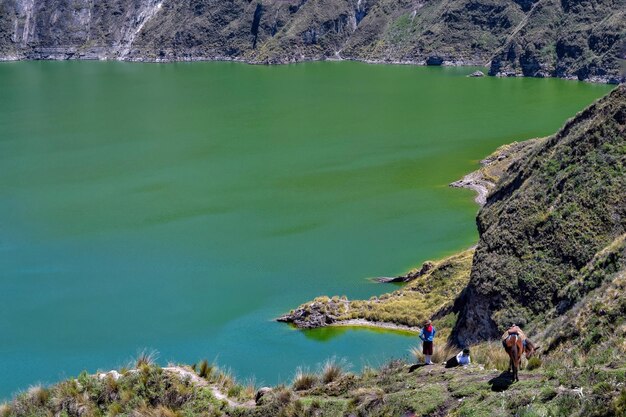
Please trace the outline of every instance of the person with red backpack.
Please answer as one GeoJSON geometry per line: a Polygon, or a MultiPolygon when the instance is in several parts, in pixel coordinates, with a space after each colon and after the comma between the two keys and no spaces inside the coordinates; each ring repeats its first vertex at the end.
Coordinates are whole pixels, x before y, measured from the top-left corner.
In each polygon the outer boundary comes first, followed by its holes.
{"type": "Polygon", "coordinates": [[[422,341],[423,349],[423,353],[425,356],[425,365],[433,365],[431,358],[433,354],[433,341],[437,330],[433,326],[431,320],[427,320],[424,325],[420,332],[419,337],[422,341]]]}

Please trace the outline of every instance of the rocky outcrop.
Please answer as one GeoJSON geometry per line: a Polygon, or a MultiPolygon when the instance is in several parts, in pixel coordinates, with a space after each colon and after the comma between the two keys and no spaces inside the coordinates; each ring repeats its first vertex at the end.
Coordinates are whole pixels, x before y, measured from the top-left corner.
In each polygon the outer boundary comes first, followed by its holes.
{"type": "Polygon", "coordinates": [[[471,189],[477,193],[475,200],[478,205],[482,207],[486,204],[488,195],[496,186],[496,184],[514,162],[525,156],[527,152],[537,145],[540,140],[535,139],[522,142],[517,142],[500,147],[496,151],[486,158],[480,161],[481,167],[480,169],[467,175],[461,179],[450,184],[451,187],[471,189]]]}
{"type": "Polygon", "coordinates": [[[91,0],[0,0],[0,60],[31,59],[116,59],[138,61],[234,60],[255,63],[279,63],[331,59],[346,59],[373,62],[408,63],[434,65],[491,65],[490,74],[495,75],[555,76],[605,82],[616,82],[624,79],[619,63],[626,53],[624,0],[595,2],[593,8],[567,2],[504,0],[439,0],[431,2],[400,0],[275,0],[258,1],[240,0],[219,1],[211,0],[109,0],[98,2],[91,0]]]}
{"type": "Polygon", "coordinates": [[[510,76],[514,75],[540,77],[555,76],[565,78],[603,82],[616,84],[625,79],[619,63],[626,55],[626,0],[574,1],[563,1],[539,0],[523,5],[528,11],[493,57],[490,70],[490,75],[510,76]]]}
{"type": "Polygon", "coordinates": [[[277,321],[292,324],[299,328],[307,329],[323,327],[334,324],[339,321],[341,316],[345,314],[349,308],[349,301],[345,299],[331,298],[322,297],[303,305],[292,311],[288,314],[280,317],[276,319],[277,321]]]}
{"type": "Polygon", "coordinates": [[[465,176],[461,179],[450,184],[450,187],[471,189],[477,193],[475,200],[479,206],[484,206],[486,203],[488,193],[495,187],[494,183],[487,180],[484,177],[478,170],[465,176]]]}
{"type": "Polygon", "coordinates": [[[297,327],[306,329],[329,326],[347,326],[374,327],[406,331],[417,331],[425,319],[439,320],[452,313],[454,301],[468,283],[474,248],[464,251],[439,261],[424,263],[421,268],[414,270],[403,276],[403,280],[397,282],[407,282],[401,289],[390,293],[372,297],[368,300],[349,300],[344,297],[319,297],[312,301],[304,304],[276,320],[292,324],[297,327]]]}

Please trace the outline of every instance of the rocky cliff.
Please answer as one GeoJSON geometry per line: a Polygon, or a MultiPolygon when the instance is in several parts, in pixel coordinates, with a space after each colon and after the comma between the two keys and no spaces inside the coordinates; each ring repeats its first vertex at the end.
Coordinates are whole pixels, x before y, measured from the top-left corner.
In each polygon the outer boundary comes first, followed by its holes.
{"type": "Polygon", "coordinates": [[[617,82],[624,79],[623,62],[626,56],[626,0],[279,0],[251,1],[247,0],[0,0],[0,59],[111,59],[153,61],[223,59],[260,63],[283,63],[307,60],[348,59],[382,62],[401,62],[436,65],[447,64],[491,65],[491,75],[555,76],[605,82],[617,82]]]}
{"type": "Polygon", "coordinates": [[[487,200],[477,219],[480,237],[474,258],[469,284],[460,299],[461,311],[453,335],[457,343],[464,344],[495,337],[506,327],[513,323],[525,326],[532,332],[543,329],[546,323],[569,312],[580,300],[612,279],[614,275],[625,267],[626,252],[624,242],[626,230],[626,86],[622,85],[568,122],[560,131],[512,165],[487,200]]]}

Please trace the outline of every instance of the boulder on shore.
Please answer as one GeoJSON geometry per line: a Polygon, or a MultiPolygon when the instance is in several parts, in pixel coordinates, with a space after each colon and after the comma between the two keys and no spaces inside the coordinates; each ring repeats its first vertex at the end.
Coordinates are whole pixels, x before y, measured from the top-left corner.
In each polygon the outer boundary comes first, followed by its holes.
{"type": "Polygon", "coordinates": [[[313,301],[302,305],[289,313],[276,319],[278,321],[292,324],[299,328],[308,329],[324,327],[335,323],[349,308],[349,301],[344,298],[335,297],[331,298],[325,297],[319,297],[313,301]]]}
{"type": "Polygon", "coordinates": [[[272,388],[266,387],[262,387],[256,392],[255,397],[255,403],[257,406],[262,405],[262,400],[265,396],[273,391],[272,388]]]}
{"type": "Polygon", "coordinates": [[[422,264],[420,269],[413,270],[406,274],[392,278],[386,277],[381,277],[373,279],[377,282],[382,283],[404,283],[409,282],[424,275],[432,270],[436,265],[433,261],[427,261],[422,264]]]}

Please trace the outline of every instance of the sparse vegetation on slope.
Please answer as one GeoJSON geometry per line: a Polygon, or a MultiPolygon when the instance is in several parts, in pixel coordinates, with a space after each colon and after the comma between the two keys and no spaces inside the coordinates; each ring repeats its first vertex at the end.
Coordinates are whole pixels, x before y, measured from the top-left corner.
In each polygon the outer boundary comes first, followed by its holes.
{"type": "MultiPolygon", "coordinates": [[[[281,386],[260,389],[257,393],[234,382],[231,387],[241,387],[239,398],[224,394],[225,387],[217,385],[217,378],[203,379],[186,367],[161,368],[157,365],[143,365],[141,369],[93,376],[82,373],[78,378],[65,381],[50,387],[33,387],[0,407],[0,417],[47,416],[87,417],[106,416],[222,416],[257,417],[282,416],[292,417],[317,416],[446,416],[607,416],[624,415],[623,385],[626,381],[626,369],[622,364],[610,369],[550,361],[548,365],[534,364],[521,371],[521,382],[511,385],[510,376],[501,370],[508,365],[500,344],[485,344],[472,346],[473,364],[467,367],[445,369],[442,365],[418,366],[395,360],[378,369],[367,369],[358,374],[333,371],[333,378],[327,378],[329,366],[322,367],[318,373],[299,373],[292,388],[281,386]]],[[[451,356],[456,351],[450,350],[445,353],[451,356]]]]}
{"type": "Polygon", "coordinates": [[[584,110],[566,124],[560,131],[510,167],[507,174],[492,193],[478,217],[480,239],[474,259],[470,282],[460,301],[463,306],[455,332],[456,343],[463,343],[497,337],[511,323],[525,325],[531,329],[541,329],[548,320],[563,314],[578,300],[595,288],[619,269],[619,260],[622,255],[620,240],[626,229],[626,87],[620,86],[607,96],[584,110]]]}

